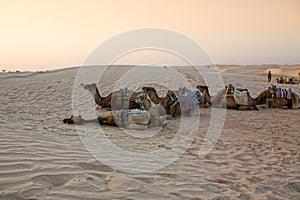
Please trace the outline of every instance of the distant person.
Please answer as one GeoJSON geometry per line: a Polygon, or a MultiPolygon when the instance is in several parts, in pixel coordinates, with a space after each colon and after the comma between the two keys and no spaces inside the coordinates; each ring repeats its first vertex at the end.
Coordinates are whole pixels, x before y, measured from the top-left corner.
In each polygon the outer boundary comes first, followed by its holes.
{"type": "Polygon", "coordinates": [[[271,82],[272,74],[271,75],[271,70],[269,70],[268,75],[268,82],[271,82]]]}

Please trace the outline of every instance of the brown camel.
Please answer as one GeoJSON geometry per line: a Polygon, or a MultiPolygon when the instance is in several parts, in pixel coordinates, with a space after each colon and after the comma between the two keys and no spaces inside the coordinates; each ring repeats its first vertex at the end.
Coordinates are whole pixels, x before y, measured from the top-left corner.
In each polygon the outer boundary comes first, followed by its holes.
{"type": "Polygon", "coordinates": [[[181,110],[180,106],[179,101],[176,97],[173,91],[169,90],[166,95],[167,96],[162,97],[159,97],[155,88],[153,87],[143,87],[142,90],[148,95],[150,99],[154,104],[158,104],[162,105],[168,115],[171,115],[172,117],[176,117],[181,115],[181,110]]]}
{"type": "Polygon", "coordinates": [[[63,123],[70,124],[75,124],[80,125],[88,123],[98,123],[101,125],[105,125],[123,127],[137,129],[144,129],[148,127],[156,127],[160,126],[163,127],[167,124],[165,123],[166,115],[165,110],[161,105],[156,105],[151,107],[149,111],[136,109],[130,110],[124,110],[106,111],[102,112],[100,116],[97,117],[97,119],[86,120],[80,116],[72,116],[63,120],[63,123]],[[138,125],[131,120],[138,120],[138,125]],[[135,114],[139,113],[140,115],[135,114]]]}
{"type": "Polygon", "coordinates": [[[257,105],[261,105],[265,104],[270,108],[279,108],[286,107],[291,109],[292,108],[300,108],[300,99],[298,95],[296,93],[292,92],[291,93],[291,98],[289,99],[286,97],[278,97],[277,94],[277,90],[276,86],[273,86],[272,84],[272,86],[268,88],[269,89],[263,91],[255,98],[257,105]]]}
{"type": "Polygon", "coordinates": [[[226,86],[225,89],[220,90],[213,98],[212,96],[212,100],[211,102],[213,106],[221,107],[225,107],[228,109],[244,110],[248,110],[252,109],[259,110],[256,105],[256,100],[251,97],[247,89],[243,89],[239,88],[235,89],[230,83],[229,86],[226,86]],[[241,103],[236,101],[239,99],[235,98],[234,90],[237,90],[237,92],[246,92],[247,94],[247,99],[246,103],[241,103]]]}
{"type": "Polygon", "coordinates": [[[115,110],[124,109],[134,109],[136,108],[148,110],[150,109],[151,104],[150,100],[146,98],[142,98],[144,94],[143,92],[134,92],[127,89],[112,92],[107,95],[107,96],[103,97],[101,96],[95,83],[84,85],[84,89],[88,90],[91,94],[94,100],[97,105],[103,108],[114,108],[115,110]]]}

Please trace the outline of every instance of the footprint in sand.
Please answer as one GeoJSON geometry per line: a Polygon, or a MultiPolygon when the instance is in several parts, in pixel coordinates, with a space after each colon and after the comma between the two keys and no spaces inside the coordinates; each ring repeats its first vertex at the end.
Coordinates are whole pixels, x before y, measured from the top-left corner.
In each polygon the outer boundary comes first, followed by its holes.
{"type": "Polygon", "coordinates": [[[58,174],[56,175],[40,175],[33,178],[32,179],[33,182],[37,182],[39,183],[46,184],[58,187],[65,185],[68,182],[76,176],[73,174],[58,174]]]}
{"type": "Polygon", "coordinates": [[[114,169],[105,165],[100,164],[86,163],[78,163],[79,166],[84,169],[89,170],[94,170],[100,172],[98,171],[107,172],[113,172],[114,170],[114,169]]]}

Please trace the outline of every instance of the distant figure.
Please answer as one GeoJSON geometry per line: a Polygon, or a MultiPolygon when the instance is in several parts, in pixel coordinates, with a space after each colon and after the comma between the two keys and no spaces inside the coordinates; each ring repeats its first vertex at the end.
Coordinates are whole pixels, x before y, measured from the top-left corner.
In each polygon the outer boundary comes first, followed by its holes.
{"type": "Polygon", "coordinates": [[[272,74],[271,75],[271,70],[269,70],[268,75],[268,82],[271,82],[272,74]]]}

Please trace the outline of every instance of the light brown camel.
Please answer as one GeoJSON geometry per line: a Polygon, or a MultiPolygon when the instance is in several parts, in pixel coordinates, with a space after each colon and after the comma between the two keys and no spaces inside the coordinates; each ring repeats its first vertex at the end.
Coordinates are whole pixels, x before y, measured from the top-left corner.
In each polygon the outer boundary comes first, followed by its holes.
{"type": "Polygon", "coordinates": [[[100,116],[97,117],[97,119],[86,120],[80,116],[72,116],[69,118],[65,118],[62,123],[71,124],[75,124],[80,125],[88,123],[98,123],[101,125],[105,125],[122,127],[138,129],[144,129],[148,127],[160,127],[158,126],[164,127],[166,124],[165,119],[166,121],[166,114],[164,108],[160,105],[156,105],[151,107],[149,111],[143,110],[134,109],[132,110],[124,110],[106,111],[102,112],[100,116]],[[134,117],[139,118],[137,119],[140,123],[141,121],[145,124],[140,124],[136,125],[135,123],[129,123],[132,122],[132,121],[134,117]],[[133,116],[132,118],[130,114],[131,113],[135,112],[133,116]],[[137,115],[136,113],[140,113],[142,115],[137,115]]]}
{"type": "Polygon", "coordinates": [[[261,105],[265,104],[270,108],[281,108],[286,107],[291,109],[292,108],[300,108],[300,99],[298,95],[296,93],[292,92],[291,93],[291,99],[289,99],[286,97],[278,97],[277,94],[277,87],[272,85],[272,86],[268,88],[269,89],[263,91],[255,98],[257,105],[261,105]]]}
{"type": "Polygon", "coordinates": [[[181,110],[180,106],[179,101],[176,97],[173,91],[169,90],[166,95],[167,96],[162,97],[159,97],[155,88],[153,87],[143,87],[142,90],[148,95],[150,99],[154,104],[158,104],[162,105],[168,115],[171,115],[172,117],[176,117],[181,115],[181,110]]]}
{"type": "Polygon", "coordinates": [[[145,98],[140,98],[145,94],[142,92],[134,92],[127,89],[112,92],[107,95],[107,96],[103,97],[101,96],[95,83],[84,85],[84,89],[88,90],[91,94],[94,100],[97,105],[103,108],[113,108],[114,110],[127,109],[136,109],[134,108],[149,110],[151,105],[151,103],[149,99],[145,98]]]}
{"type": "Polygon", "coordinates": [[[254,110],[259,110],[256,105],[256,100],[251,97],[247,89],[243,89],[239,88],[235,89],[237,90],[240,92],[247,92],[247,103],[245,104],[238,103],[234,96],[234,94],[235,88],[230,84],[228,85],[230,86],[226,86],[225,89],[220,90],[216,95],[212,97],[212,101],[211,102],[213,106],[221,107],[229,109],[245,110],[256,109],[254,110]]]}

